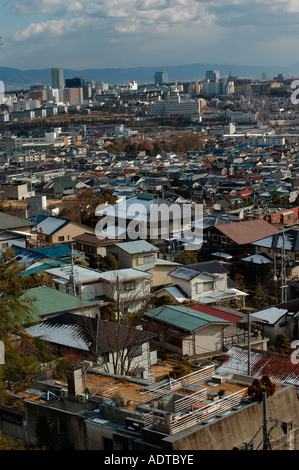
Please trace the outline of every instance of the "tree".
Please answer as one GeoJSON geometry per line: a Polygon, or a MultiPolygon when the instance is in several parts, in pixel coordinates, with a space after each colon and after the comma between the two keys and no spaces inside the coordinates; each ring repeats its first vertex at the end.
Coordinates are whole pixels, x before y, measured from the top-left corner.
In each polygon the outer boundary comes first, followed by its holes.
{"type": "Polygon", "coordinates": [[[0,451],[7,450],[26,450],[26,449],[22,443],[18,441],[17,442],[13,439],[6,435],[2,432],[0,430],[0,451]]]}
{"type": "Polygon", "coordinates": [[[244,280],[244,276],[241,274],[237,273],[234,278],[234,281],[237,285],[238,289],[242,290],[243,292],[246,288],[246,286],[244,280]]]}
{"type": "Polygon", "coordinates": [[[291,354],[291,343],[289,339],[286,335],[282,334],[278,334],[275,338],[275,339],[269,342],[269,345],[268,350],[271,351],[281,354],[287,354],[287,355],[291,354]]]}
{"type": "Polygon", "coordinates": [[[184,265],[195,264],[197,263],[197,252],[195,251],[181,251],[179,255],[176,260],[176,262],[177,262],[184,265]]]}
{"type": "Polygon", "coordinates": [[[103,259],[104,263],[106,264],[109,269],[110,270],[114,270],[118,269],[118,264],[117,260],[114,255],[110,254],[107,254],[103,259]]]}
{"type": "Polygon", "coordinates": [[[167,305],[171,305],[175,304],[175,302],[173,298],[166,294],[164,295],[163,295],[156,297],[154,302],[155,308],[160,306],[167,305]]]}
{"type": "Polygon", "coordinates": [[[261,309],[268,307],[268,303],[269,301],[268,296],[263,287],[260,283],[257,287],[256,292],[255,290],[254,304],[256,308],[261,309]]]}
{"type": "Polygon", "coordinates": [[[262,401],[263,392],[264,394],[265,392],[267,397],[274,394],[276,389],[275,385],[268,376],[264,375],[261,379],[254,379],[251,386],[248,387],[248,394],[251,398],[254,401],[258,401],[258,402],[262,401]]]}
{"type": "Polygon", "coordinates": [[[9,398],[5,387],[5,383],[9,383],[11,388],[17,390],[26,389],[33,382],[38,370],[40,359],[46,360],[51,357],[49,350],[42,348],[40,342],[35,340],[27,335],[24,328],[26,324],[36,322],[37,316],[33,306],[33,299],[26,295],[26,290],[28,287],[28,280],[29,276],[23,277],[21,274],[23,268],[14,257],[13,250],[9,249],[2,253],[0,261],[0,340],[3,341],[5,348],[5,364],[0,367],[0,400],[2,404],[9,398]]]}
{"type": "Polygon", "coordinates": [[[112,204],[116,204],[116,197],[110,192],[108,190],[103,194],[95,192],[90,188],[83,188],[76,191],[74,196],[70,204],[64,207],[60,214],[61,217],[64,217],[77,222],[82,223],[88,226],[92,226],[94,221],[96,208],[100,205],[105,203],[112,204]]]}

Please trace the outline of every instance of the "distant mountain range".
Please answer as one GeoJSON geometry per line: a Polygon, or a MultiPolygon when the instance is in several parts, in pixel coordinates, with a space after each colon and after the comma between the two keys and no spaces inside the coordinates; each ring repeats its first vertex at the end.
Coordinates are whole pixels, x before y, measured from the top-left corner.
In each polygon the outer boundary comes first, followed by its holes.
{"type": "MultiPolygon", "coordinates": [[[[169,66],[122,68],[110,68],[100,69],[100,68],[76,70],[64,69],[64,79],[71,78],[75,76],[81,76],[87,81],[93,80],[100,81],[111,84],[124,84],[131,80],[136,80],[138,84],[147,83],[154,83],[154,76],[157,71],[167,71],[169,82],[200,80],[205,78],[205,72],[208,70],[219,70],[222,77],[229,76],[254,79],[261,78],[264,73],[267,78],[272,78],[278,74],[282,73],[287,76],[295,76],[299,75],[299,63],[291,65],[287,67],[277,66],[254,66],[238,65],[208,64],[199,63],[192,64],[169,66]]],[[[51,69],[29,70],[22,70],[14,68],[0,67],[0,78],[4,83],[7,90],[26,88],[34,84],[51,85],[51,69]]]]}

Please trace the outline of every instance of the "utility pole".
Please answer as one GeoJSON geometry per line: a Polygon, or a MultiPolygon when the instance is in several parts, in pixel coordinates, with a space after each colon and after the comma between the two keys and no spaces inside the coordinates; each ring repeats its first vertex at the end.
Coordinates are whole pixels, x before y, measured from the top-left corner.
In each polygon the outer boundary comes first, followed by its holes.
{"type": "Polygon", "coordinates": [[[281,259],[281,301],[282,303],[286,301],[286,289],[286,284],[285,286],[286,280],[286,274],[285,257],[286,259],[285,250],[285,235],[284,228],[283,226],[282,240],[281,259]]]}
{"type": "Polygon", "coordinates": [[[248,376],[251,376],[251,318],[249,310],[248,313],[248,376]]]}
{"type": "Polygon", "coordinates": [[[73,246],[73,242],[71,245],[71,280],[73,291],[73,295],[76,296],[76,286],[75,281],[74,264],[74,259],[73,246]]]}
{"type": "Polygon", "coordinates": [[[267,404],[266,400],[267,400],[266,392],[264,392],[262,393],[263,403],[263,450],[269,450],[270,448],[268,431],[268,427],[267,410],[267,404]]]}
{"type": "Polygon", "coordinates": [[[275,294],[276,302],[278,301],[277,284],[277,264],[276,255],[277,257],[275,250],[274,253],[274,266],[273,271],[274,269],[273,278],[275,286],[275,294]]]}

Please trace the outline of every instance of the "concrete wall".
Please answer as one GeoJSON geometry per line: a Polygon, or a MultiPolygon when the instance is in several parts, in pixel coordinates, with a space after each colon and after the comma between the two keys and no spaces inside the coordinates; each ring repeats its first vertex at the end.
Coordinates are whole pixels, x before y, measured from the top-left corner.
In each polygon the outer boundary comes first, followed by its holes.
{"type": "MultiPolygon", "coordinates": [[[[263,405],[260,403],[255,403],[226,417],[192,432],[179,433],[177,436],[173,436],[162,440],[163,449],[176,451],[183,450],[232,450],[234,446],[240,444],[243,440],[252,439],[260,428],[263,421],[263,405]]],[[[286,388],[276,391],[275,394],[267,399],[267,412],[268,418],[274,418],[283,421],[289,419],[293,419],[295,424],[299,422],[299,404],[295,389],[292,385],[286,388]]],[[[274,439],[278,439],[283,438],[284,434],[279,424],[271,433],[274,439]]],[[[262,440],[263,436],[261,430],[253,441],[254,449],[258,446],[262,440]]],[[[275,440],[271,441],[273,448],[278,445],[275,440]]]]}
{"type": "MultiPolygon", "coordinates": [[[[32,402],[25,402],[25,412],[17,412],[16,409],[10,409],[16,416],[20,416],[22,420],[22,425],[7,423],[1,419],[0,422],[2,431],[15,438],[21,440],[31,448],[38,447],[37,430],[37,424],[41,418],[47,423],[48,427],[56,430],[54,435],[55,449],[87,450],[85,418],[84,415],[80,416],[73,413],[84,411],[84,405],[70,402],[60,402],[60,408],[57,408],[39,405],[32,402]]],[[[4,410],[0,409],[0,416],[4,410]]]]}

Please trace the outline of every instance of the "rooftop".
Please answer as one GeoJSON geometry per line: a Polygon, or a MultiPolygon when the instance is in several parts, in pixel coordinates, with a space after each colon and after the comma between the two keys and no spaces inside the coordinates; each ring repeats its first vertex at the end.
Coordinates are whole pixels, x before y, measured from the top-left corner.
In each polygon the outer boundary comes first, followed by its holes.
{"type": "Polygon", "coordinates": [[[38,287],[27,290],[24,296],[28,298],[32,299],[33,306],[39,316],[42,317],[67,311],[78,310],[84,308],[93,307],[94,305],[92,302],[85,300],[80,299],[74,296],[57,290],[49,287],[38,287]]]}
{"type": "Polygon", "coordinates": [[[117,243],[116,246],[128,253],[131,254],[135,254],[147,252],[155,252],[159,251],[158,248],[153,245],[145,240],[138,240],[134,241],[120,243],[117,243]]]}
{"type": "Polygon", "coordinates": [[[215,228],[230,239],[239,245],[243,245],[252,243],[262,239],[268,236],[272,236],[281,232],[263,219],[255,219],[251,220],[231,223],[229,224],[216,225],[215,228]]]}
{"type": "Polygon", "coordinates": [[[15,229],[25,227],[32,227],[36,224],[34,222],[11,215],[7,213],[0,212],[0,226],[1,230],[11,229],[15,229]]]}
{"type": "Polygon", "coordinates": [[[185,332],[190,332],[196,329],[201,328],[208,325],[212,323],[222,323],[225,325],[231,323],[223,318],[213,316],[203,312],[200,312],[189,307],[181,306],[173,306],[169,305],[167,306],[161,306],[151,310],[144,313],[145,318],[149,318],[155,321],[164,323],[169,324],[173,327],[178,328],[185,332]]]}

